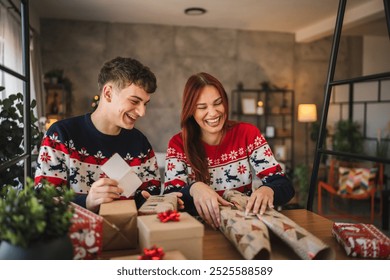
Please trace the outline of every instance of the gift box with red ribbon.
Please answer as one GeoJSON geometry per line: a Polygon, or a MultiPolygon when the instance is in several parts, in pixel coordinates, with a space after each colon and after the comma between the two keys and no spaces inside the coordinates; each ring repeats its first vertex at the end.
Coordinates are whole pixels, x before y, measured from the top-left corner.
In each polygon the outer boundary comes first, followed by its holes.
{"type": "Polygon", "coordinates": [[[343,246],[348,256],[368,258],[390,259],[390,238],[385,235],[378,229],[374,225],[370,224],[356,223],[339,223],[337,222],[333,224],[332,233],[336,238],[339,243],[343,246]]]}
{"type": "Polygon", "coordinates": [[[72,223],[69,230],[68,234],[70,238],[73,245],[74,259],[78,260],[85,259],[96,259],[100,254],[102,250],[102,236],[103,218],[100,216],[76,204],[72,203],[71,204],[75,211],[71,221],[72,223]]]}
{"type": "Polygon", "coordinates": [[[203,255],[203,244],[204,226],[197,220],[186,212],[177,213],[176,211],[168,211],[164,214],[140,216],[137,217],[137,223],[139,235],[139,240],[141,251],[145,248],[151,248],[154,246],[162,248],[166,251],[180,250],[187,259],[193,260],[202,259],[203,255]]]}
{"type": "Polygon", "coordinates": [[[144,215],[151,215],[163,212],[170,210],[177,210],[177,199],[176,195],[172,194],[167,194],[165,195],[156,195],[150,196],[142,206],[138,210],[138,214],[139,216],[144,215]]]}

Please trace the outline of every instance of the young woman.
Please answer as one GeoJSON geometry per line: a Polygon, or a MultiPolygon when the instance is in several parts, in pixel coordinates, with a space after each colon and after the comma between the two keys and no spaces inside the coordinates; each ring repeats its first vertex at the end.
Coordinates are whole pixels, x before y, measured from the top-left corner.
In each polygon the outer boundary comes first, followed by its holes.
{"type": "Polygon", "coordinates": [[[213,227],[220,227],[219,205],[229,205],[229,203],[221,197],[225,190],[234,189],[250,196],[245,211],[263,214],[267,207],[285,204],[293,197],[295,193],[290,181],[287,179],[264,137],[256,126],[247,123],[228,121],[229,110],[227,95],[221,83],[212,75],[205,73],[198,73],[189,78],[184,89],[181,117],[181,132],[173,136],[169,142],[167,152],[164,191],[166,193],[178,191],[183,193],[183,198],[187,211],[191,212],[191,205],[195,207],[198,214],[213,227]],[[258,189],[252,191],[252,168],[263,183],[258,189]]]}

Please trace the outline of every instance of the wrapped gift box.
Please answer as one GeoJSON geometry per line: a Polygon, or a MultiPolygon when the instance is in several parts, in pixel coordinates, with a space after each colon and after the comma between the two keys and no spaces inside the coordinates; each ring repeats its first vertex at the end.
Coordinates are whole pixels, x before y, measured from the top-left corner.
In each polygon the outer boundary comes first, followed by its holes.
{"type": "Polygon", "coordinates": [[[104,218],[103,223],[103,250],[107,251],[109,250],[132,249],[136,249],[138,244],[137,231],[137,208],[134,200],[116,200],[109,203],[105,203],[100,206],[99,214],[104,218]]]}
{"type": "MultiPolygon", "coordinates": [[[[179,251],[177,250],[173,250],[175,251],[171,251],[165,252],[165,254],[163,258],[163,260],[186,260],[185,256],[179,251]]],[[[124,256],[111,258],[111,260],[138,260],[140,255],[127,255],[129,256],[124,256]]]]}
{"type": "Polygon", "coordinates": [[[171,222],[162,223],[156,215],[139,216],[137,219],[139,233],[140,249],[149,248],[153,246],[161,247],[164,251],[179,250],[183,253],[186,258],[192,260],[202,259],[203,253],[203,245],[204,225],[187,213],[181,211],[180,216],[180,221],[176,222],[171,221],[171,222]]]}
{"type": "Polygon", "coordinates": [[[343,246],[348,256],[370,258],[390,259],[390,239],[379,230],[375,226],[371,224],[353,223],[337,223],[337,222],[333,224],[332,233],[336,238],[339,243],[343,246]]]}
{"type": "Polygon", "coordinates": [[[151,215],[170,210],[177,210],[177,196],[173,194],[168,194],[166,195],[154,195],[149,197],[146,201],[140,208],[138,211],[138,216],[145,215],[151,215]]]}
{"type": "Polygon", "coordinates": [[[83,259],[96,259],[100,254],[102,250],[102,236],[103,218],[96,214],[72,202],[71,204],[75,211],[73,216],[71,220],[72,223],[69,230],[69,236],[73,245],[74,255],[74,259],[78,260],[83,259]]]}

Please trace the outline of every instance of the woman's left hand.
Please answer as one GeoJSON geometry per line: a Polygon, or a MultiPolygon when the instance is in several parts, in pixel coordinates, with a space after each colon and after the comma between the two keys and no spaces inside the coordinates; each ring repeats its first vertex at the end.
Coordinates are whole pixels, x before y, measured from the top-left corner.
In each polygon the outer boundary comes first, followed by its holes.
{"type": "Polygon", "coordinates": [[[272,208],[274,207],[273,203],[274,199],[274,191],[269,187],[265,186],[261,186],[261,187],[255,190],[250,197],[247,203],[245,212],[247,215],[250,211],[251,212],[255,214],[261,213],[259,214],[261,215],[266,211],[267,207],[272,208]]]}

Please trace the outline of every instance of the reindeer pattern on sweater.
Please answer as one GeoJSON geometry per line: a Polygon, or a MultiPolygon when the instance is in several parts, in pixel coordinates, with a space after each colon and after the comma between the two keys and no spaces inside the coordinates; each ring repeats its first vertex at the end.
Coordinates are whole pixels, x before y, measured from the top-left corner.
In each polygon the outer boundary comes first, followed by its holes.
{"type": "MultiPolygon", "coordinates": [[[[207,157],[208,167],[211,177],[211,188],[221,195],[225,190],[234,189],[246,193],[252,191],[252,182],[253,176],[258,176],[265,185],[269,178],[276,175],[281,176],[285,176],[281,167],[274,157],[272,152],[266,140],[257,127],[248,123],[238,123],[229,129],[219,145],[214,146],[203,143],[207,157]],[[253,169],[256,174],[251,174],[253,169]]],[[[181,188],[194,182],[194,175],[185,155],[181,133],[179,133],[171,138],[168,145],[165,172],[164,192],[168,192],[177,191],[181,188]]]]}
{"type": "Polygon", "coordinates": [[[160,176],[155,155],[153,150],[147,138],[138,130],[134,128],[130,130],[122,129],[119,135],[115,136],[103,134],[96,129],[91,120],[90,114],[59,121],[53,124],[46,133],[42,141],[37,161],[37,170],[35,176],[35,183],[38,185],[42,180],[46,180],[57,186],[66,185],[74,190],[76,194],[87,194],[93,183],[98,179],[106,176],[100,168],[114,153],[118,153],[131,166],[132,170],[136,173],[143,183],[137,191],[147,190],[152,194],[160,194],[160,176]]]}

